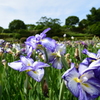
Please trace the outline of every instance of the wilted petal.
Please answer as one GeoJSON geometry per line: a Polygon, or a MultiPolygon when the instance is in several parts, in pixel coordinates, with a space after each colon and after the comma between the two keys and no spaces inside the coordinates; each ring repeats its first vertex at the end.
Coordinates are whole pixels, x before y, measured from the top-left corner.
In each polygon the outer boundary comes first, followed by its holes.
{"type": "Polygon", "coordinates": [[[44,75],[44,69],[39,69],[35,71],[30,71],[26,73],[35,80],[39,82],[40,82],[44,75]]]}
{"type": "Polygon", "coordinates": [[[22,67],[22,62],[20,61],[13,61],[15,62],[8,63],[8,67],[9,66],[15,70],[16,70],[20,71],[23,66],[22,67]]]}

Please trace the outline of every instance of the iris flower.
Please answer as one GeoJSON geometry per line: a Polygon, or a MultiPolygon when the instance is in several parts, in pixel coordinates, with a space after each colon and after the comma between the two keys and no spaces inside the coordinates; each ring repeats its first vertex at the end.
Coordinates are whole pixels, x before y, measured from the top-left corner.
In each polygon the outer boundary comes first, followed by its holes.
{"type": "Polygon", "coordinates": [[[64,55],[66,52],[66,45],[61,43],[58,43],[56,46],[55,51],[51,54],[54,56],[54,60],[52,61],[52,65],[53,67],[58,69],[62,69],[63,65],[61,60],[61,56],[65,56],[64,55]]]}
{"type": "Polygon", "coordinates": [[[87,56],[93,60],[95,60],[100,59],[100,48],[97,53],[98,54],[90,52],[86,49],[85,49],[81,52],[84,54],[89,55],[87,56]]]}
{"type": "Polygon", "coordinates": [[[82,66],[80,67],[87,69],[85,71],[93,70],[94,73],[96,78],[100,79],[100,73],[99,75],[100,71],[100,48],[97,53],[98,54],[90,52],[86,49],[85,49],[82,51],[83,53],[88,55],[88,57],[83,60],[82,63],[81,62],[79,66],[82,66]]]}
{"type": "Polygon", "coordinates": [[[48,37],[47,38],[45,33],[49,31],[51,29],[49,28],[45,29],[42,33],[38,34],[37,34],[34,36],[32,36],[28,37],[25,43],[25,44],[30,46],[34,49],[37,49],[39,47],[37,46],[42,46],[52,51],[54,51],[56,45],[56,41],[55,40],[48,37]]]}
{"type": "Polygon", "coordinates": [[[95,79],[94,72],[92,70],[84,72],[83,70],[86,70],[81,67],[80,67],[78,71],[76,68],[75,69],[73,62],[71,65],[71,68],[66,71],[63,75],[62,77],[64,80],[67,87],[72,93],[73,95],[79,98],[79,100],[93,100],[99,96],[100,94],[100,79],[99,81],[96,77],[95,79]]]}
{"type": "Polygon", "coordinates": [[[21,55],[20,60],[9,63],[8,62],[8,66],[9,66],[15,70],[17,70],[21,72],[24,71],[26,71],[29,76],[30,76],[35,80],[39,82],[40,82],[44,75],[44,67],[49,67],[49,65],[45,63],[37,61],[35,61],[31,58],[22,56],[21,55]]]}
{"type": "MultiPolygon", "coordinates": [[[[58,69],[62,69],[63,65],[62,66],[61,56],[65,56],[64,55],[66,52],[66,45],[62,43],[57,43],[55,48],[54,51],[54,52],[49,51],[51,50],[46,49],[46,51],[48,58],[48,62],[52,64],[53,67],[58,69]]],[[[43,50],[40,50],[41,53],[42,51],[42,56],[44,59],[45,62],[46,60],[46,56],[43,50]]]]}

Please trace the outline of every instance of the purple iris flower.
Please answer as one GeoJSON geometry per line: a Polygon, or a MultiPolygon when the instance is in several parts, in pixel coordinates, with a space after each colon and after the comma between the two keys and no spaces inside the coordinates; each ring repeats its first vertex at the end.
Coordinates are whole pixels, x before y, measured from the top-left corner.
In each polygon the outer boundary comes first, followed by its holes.
{"type": "Polygon", "coordinates": [[[79,98],[79,100],[95,100],[95,98],[97,98],[100,94],[100,79],[99,81],[96,77],[95,79],[94,72],[92,70],[84,71],[87,70],[81,67],[80,66],[80,70],[76,69],[73,63],[71,65],[71,68],[69,69],[63,74],[62,78],[64,79],[66,87],[71,91],[73,95],[79,98]]]}
{"type": "Polygon", "coordinates": [[[61,60],[61,56],[65,56],[64,55],[66,52],[66,45],[62,43],[58,43],[56,46],[55,51],[51,54],[54,56],[54,60],[52,61],[52,65],[53,67],[58,69],[62,69],[63,65],[61,60]]]}
{"type": "MultiPolygon", "coordinates": [[[[58,69],[62,69],[63,65],[61,60],[61,56],[65,56],[64,55],[66,52],[66,45],[62,43],[57,43],[55,48],[53,53],[52,51],[51,53],[51,51],[46,49],[47,54],[49,63],[51,63],[53,67],[58,69]]],[[[45,54],[44,55],[44,59],[46,59],[45,54]]]]}
{"type": "Polygon", "coordinates": [[[52,51],[54,51],[56,45],[56,41],[55,40],[48,37],[47,38],[45,33],[49,31],[51,29],[49,28],[45,29],[41,34],[35,34],[37,35],[33,36],[28,37],[25,43],[25,44],[30,46],[34,49],[37,49],[39,47],[37,46],[42,46],[52,51]]]}
{"type": "Polygon", "coordinates": [[[91,70],[93,70],[96,78],[100,79],[100,74],[99,76],[100,70],[100,48],[97,53],[98,54],[90,52],[86,49],[85,48],[82,52],[90,57],[85,58],[82,62],[82,64],[81,62],[79,66],[83,67],[81,68],[86,68],[86,71],[91,70]]]}
{"type": "Polygon", "coordinates": [[[20,60],[9,63],[8,62],[8,66],[9,66],[15,70],[17,70],[21,72],[24,71],[26,71],[29,76],[30,76],[35,80],[39,82],[40,82],[44,75],[44,69],[42,68],[47,67],[49,67],[49,65],[45,63],[37,61],[35,61],[31,58],[22,56],[21,55],[20,60]]]}
{"type": "Polygon", "coordinates": [[[88,57],[94,60],[96,60],[100,58],[100,48],[97,53],[98,54],[90,52],[86,49],[85,49],[81,52],[84,54],[88,55],[88,57]]]}

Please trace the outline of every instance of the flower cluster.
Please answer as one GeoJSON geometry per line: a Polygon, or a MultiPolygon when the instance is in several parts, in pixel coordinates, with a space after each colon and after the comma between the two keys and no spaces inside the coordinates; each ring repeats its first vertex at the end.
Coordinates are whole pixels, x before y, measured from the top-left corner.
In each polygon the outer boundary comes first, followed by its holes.
{"type": "MultiPolygon", "coordinates": [[[[26,39],[25,44],[25,50],[24,55],[22,55],[20,56],[20,60],[8,63],[8,67],[9,66],[12,68],[21,72],[24,71],[35,80],[39,82],[41,81],[44,75],[44,67],[50,67],[51,64],[54,68],[61,69],[62,69],[62,65],[63,67],[61,60],[61,56],[63,56],[66,52],[66,48],[65,44],[59,43],[57,43],[54,39],[47,37],[46,36],[46,32],[47,32],[51,29],[49,28],[45,29],[42,33],[38,34],[34,35],[36,36],[31,36],[26,39]],[[25,55],[26,53],[26,57],[25,55]],[[34,58],[33,56],[34,54],[34,58]]],[[[19,46],[14,44],[13,46],[15,49],[16,47],[18,51],[19,50],[19,46]]]]}

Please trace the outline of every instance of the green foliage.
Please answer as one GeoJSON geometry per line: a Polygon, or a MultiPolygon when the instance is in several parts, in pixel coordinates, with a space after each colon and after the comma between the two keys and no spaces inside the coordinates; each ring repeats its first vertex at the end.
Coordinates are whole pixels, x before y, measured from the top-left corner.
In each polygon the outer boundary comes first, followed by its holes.
{"type": "Polygon", "coordinates": [[[20,38],[23,37],[27,37],[31,35],[29,31],[24,29],[19,29],[21,30],[18,30],[19,35],[20,33],[20,38]]]}
{"type": "Polygon", "coordinates": [[[9,23],[9,28],[13,33],[14,31],[17,32],[17,30],[22,29],[26,29],[26,27],[25,23],[21,20],[14,20],[9,23]]]}
{"type": "Polygon", "coordinates": [[[3,29],[3,31],[1,32],[6,33],[11,33],[13,32],[9,29],[3,29]]]}
{"type": "Polygon", "coordinates": [[[58,41],[59,41],[59,37],[58,36],[55,36],[51,38],[55,40],[58,41]]]}
{"type": "Polygon", "coordinates": [[[60,19],[54,18],[56,19],[48,18],[45,16],[43,17],[41,17],[39,21],[35,23],[38,25],[41,25],[50,27],[56,24],[60,25],[61,24],[60,19]]]}
{"type": "Polygon", "coordinates": [[[27,30],[29,30],[30,31],[34,29],[35,25],[33,24],[27,24],[26,26],[27,30]]]}
{"type": "Polygon", "coordinates": [[[2,33],[3,29],[4,28],[0,26],[0,33],[2,33]]]}
{"type": "Polygon", "coordinates": [[[100,22],[98,22],[92,25],[88,26],[88,28],[87,32],[91,34],[93,34],[99,36],[100,36],[100,22]]]}
{"type": "Polygon", "coordinates": [[[50,27],[51,29],[47,34],[47,36],[51,37],[54,36],[59,35],[60,37],[61,29],[60,23],[61,25],[60,19],[54,18],[56,19],[48,18],[45,16],[43,17],[41,17],[39,21],[35,23],[39,24],[34,28],[37,29],[41,30],[42,28],[42,30],[47,28],[50,27]]]}
{"type": "Polygon", "coordinates": [[[79,23],[79,27],[85,28],[87,25],[88,24],[86,19],[82,19],[79,23]]]}
{"type": "Polygon", "coordinates": [[[89,25],[95,24],[96,23],[100,21],[100,8],[96,9],[95,7],[91,7],[93,8],[89,11],[92,13],[85,16],[87,16],[88,24],[89,25]]]}
{"type": "Polygon", "coordinates": [[[76,16],[68,16],[70,17],[66,18],[65,23],[65,25],[68,25],[73,26],[77,24],[78,24],[79,20],[80,19],[76,16]]]}

